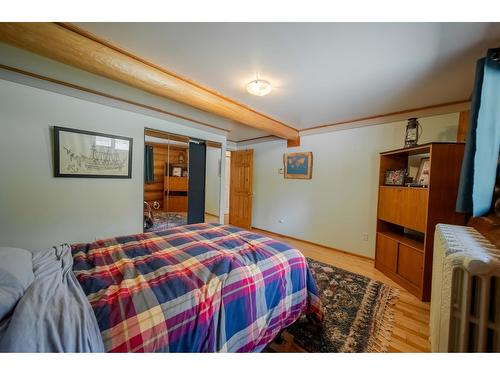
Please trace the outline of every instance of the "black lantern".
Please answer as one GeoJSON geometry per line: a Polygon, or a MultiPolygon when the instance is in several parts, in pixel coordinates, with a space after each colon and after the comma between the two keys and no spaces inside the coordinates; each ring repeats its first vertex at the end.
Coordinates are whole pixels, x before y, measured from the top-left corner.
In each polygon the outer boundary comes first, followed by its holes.
{"type": "Polygon", "coordinates": [[[409,120],[408,118],[408,123],[406,128],[405,143],[404,147],[406,148],[410,147],[417,146],[417,142],[422,132],[422,129],[419,123],[417,118],[410,118],[409,120]],[[419,133],[420,130],[420,135],[419,133]]]}
{"type": "Polygon", "coordinates": [[[180,163],[184,163],[185,159],[184,153],[182,152],[180,152],[178,158],[178,162],[180,163]]]}

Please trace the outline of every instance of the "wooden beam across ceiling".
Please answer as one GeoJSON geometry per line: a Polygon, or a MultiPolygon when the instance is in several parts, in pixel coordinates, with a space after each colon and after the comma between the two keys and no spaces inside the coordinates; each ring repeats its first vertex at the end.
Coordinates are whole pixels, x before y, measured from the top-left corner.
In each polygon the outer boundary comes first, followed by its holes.
{"type": "Polygon", "coordinates": [[[208,112],[213,113],[251,127],[265,131],[273,135],[290,140],[298,140],[299,132],[293,128],[219,94],[146,62],[111,46],[100,42],[94,38],[90,38],[65,26],[52,23],[0,23],[0,41],[4,42],[60,62],[128,85],[159,96],[177,101],[208,112]]]}

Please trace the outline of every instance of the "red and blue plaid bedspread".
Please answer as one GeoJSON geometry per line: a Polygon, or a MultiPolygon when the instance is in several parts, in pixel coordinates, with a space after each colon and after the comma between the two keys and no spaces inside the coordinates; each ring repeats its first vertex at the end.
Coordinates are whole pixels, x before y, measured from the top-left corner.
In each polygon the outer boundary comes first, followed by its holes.
{"type": "Polygon", "coordinates": [[[230,226],[214,224],[197,224],[172,228],[163,232],[149,233],[111,238],[90,243],[73,245],[74,271],[95,312],[106,350],[110,352],[249,352],[262,350],[278,333],[305,313],[318,320],[323,318],[316,285],[304,256],[297,250],[286,244],[261,235],[230,226]]]}

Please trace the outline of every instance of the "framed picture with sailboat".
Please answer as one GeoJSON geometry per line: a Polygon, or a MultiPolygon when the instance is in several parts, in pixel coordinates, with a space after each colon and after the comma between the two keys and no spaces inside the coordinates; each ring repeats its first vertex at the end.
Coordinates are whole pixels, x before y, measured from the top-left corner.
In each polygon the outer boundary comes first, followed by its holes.
{"type": "Polygon", "coordinates": [[[132,138],[76,129],[54,126],[53,134],[54,136],[54,173],[55,177],[76,177],[99,178],[131,178],[132,152],[133,141],[132,138]]]}

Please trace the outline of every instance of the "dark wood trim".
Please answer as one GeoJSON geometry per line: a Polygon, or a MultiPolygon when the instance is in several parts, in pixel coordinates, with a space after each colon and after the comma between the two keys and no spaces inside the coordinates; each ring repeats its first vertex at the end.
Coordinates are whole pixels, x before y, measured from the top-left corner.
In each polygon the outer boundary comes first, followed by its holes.
{"type": "Polygon", "coordinates": [[[320,125],[305,129],[299,130],[299,135],[301,131],[302,132],[319,129],[327,127],[335,126],[345,124],[352,123],[374,119],[386,117],[408,113],[413,112],[420,111],[442,107],[467,103],[471,101],[466,99],[457,101],[448,102],[432,105],[410,109],[399,111],[382,114],[347,120],[333,123],[329,124],[320,125]]]}
{"type": "Polygon", "coordinates": [[[459,117],[459,125],[457,131],[457,142],[466,142],[467,132],[468,134],[469,118],[469,111],[461,111],[459,117]]]}
{"type": "Polygon", "coordinates": [[[298,139],[294,140],[287,140],[287,148],[298,147],[299,147],[301,143],[300,136],[298,139]]]}
{"type": "MultiPolygon", "coordinates": [[[[299,135],[302,136],[310,135],[305,133],[314,130],[323,128],[332,127],[337,125],[341,125],[346,124],[373,119],[381,119],[385,117],[418,111],[420,111],[442,107],[460,104],[464,104],[470,102],[470,100],[463,100],[461,101],[449,102],[440,104],[406,110],[373,116],[366,117],[349,120],[335,123],[322,125],[304,129],[299,130],[299,135]]],[[[269,136],[264,136],[260,137],[252,138],[239,141],[230,141],[238,144],[241,143],[265,138],[269,136]]],[[[299,137],[297,146],[295,146],[295,142],[287,139],[287,147],[297,147],[300,146],[300,137],[299,137]]],[[[462,114],[469,111],[462,111],[459,113],[463,116],[462,114]]],[[[361,125],[364,126],[371,126],[372,124],[367,125],[361,125]]],[[[449,111],[452,113],[457,111],[449,111]]],[[[379,124],[386,123],[383,122],[379,124]]]]}
{"type": "MultiPolygon", "coordinates": [[[[263,136],[252,138],[247,139],[239,141],[231,141],[237,143],[241,143],[253,141],[263,139],[275,137],[276,136],[270,135],[265,135],[267,136],[263,136]]],[[[276,140],[278,140],[281,138],[276,137],[275,141],[276,140]]]]}
{"type": "Polygon", "coordinates": [[[422,144],[419,145],[406,148],[401,148],[388,151],[386,151],[380,152],[380,155],[388,156],[387,155],[406,153],[409,154],[418,154],[425,153],[430,151],[430,147],[434,144],[447,144],[445,145],[460,143],[465,143],[463,142],[430,142],[422,144]]]}
{"type": "Polygon", "coordinates": [[[330,250],[354,256],[364,259],[369,260],[374,262],[375,260],[376,259],[370,257],[335,248],[325,245],[309,241],[299,238],[277,233],[252,226],[251,229],[255,229],[259,231],[267,233],[270,235],[272,235],[299,241],[310,244],[316,246],[318,246],[326,248],[330,250]]]}
{"type": "Polygon", "coordinates": [[[183,142],[187,144],[189,143],[190,137],[188,136],[171,133],[167,131],[158,130],[150,128],[145,128],[144,132],[145,136],[149,136],[163,139],[168,140],[183,142]]]}
{"type": "Polygon", "coordinates": [[[0,69],[2,69],[14,72],[52,83],[89,93],[128,104],[138,107],[150,110],[171,116],[205,126],[222,131],[229,132],[229,130],[204,122],[171,112],[159,108],[122,98],[95,90],[49,77],[30,72],[6,65],[0,64],[0,69]]]}
{"type": "Polygon", "coordinates": [[[170,149],[179,150],[180,150],[184,151],[188,149],[188,145],[185,146],[187,147],[176,146],[178,145],[173,146],[165,143],[161,143],[148,141],[143,142],[148,145],[149,145],[162,148],[166,148],[170,147],[170,149]]]}
{"type": "Polygon", "coordinates": [[[207,140],[205,140],[205,143],[207,147],[222,149],[222,145],[221,143],[207,140]]]}

